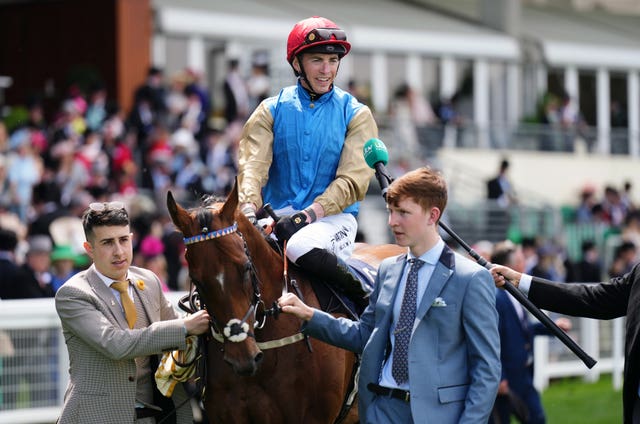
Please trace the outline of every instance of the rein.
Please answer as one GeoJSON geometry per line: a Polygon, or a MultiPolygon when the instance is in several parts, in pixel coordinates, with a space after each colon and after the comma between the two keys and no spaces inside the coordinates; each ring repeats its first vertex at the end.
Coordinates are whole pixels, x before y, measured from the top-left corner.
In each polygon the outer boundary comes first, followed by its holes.
{"type": "MultiPolygon", "coordinates": [[[[251,303],[242,319],[232,318],[223,327],[210,310],[211,323],[210,328],[212,338],[220,343],[228,340],[235,343],[244,341],[248,336],[255,339],[255,335],[249,331],[249,325],[247,321],[253,312],[254,320],[254,326],[257,330],[263,328],[269,315],[277,319],[280,309],[275,300],[271,308],[267,309],[261,297],[260,288],[261,283],[250,254],[245,237],[238,229],[237,221],[230,226],[217,230],[209,232],[206,222],[206,214],[200,213],[198,218],[202,227],[202,233],[197,235],[183,238],[185,245],[189,245],[214,239],[237,233],[243,241],[244,250],[248,260],[245,266],[245,272],[251,280],[253,292],[251,303]],[[261,310],[262,320],[257,319],[261,310]]],[[[198,289],[203,286],[202,282],[190,275],[191,285],[190,293],[178,301],[182,310],[192,313],[202,308],[198,289]]],[[[304,336],[300,333],[279,339],[265,342],[255,342],[261,350],[281,347],[303,340],[304,336]]],[[[285,286],[282,291],[286,290],[286,270],[285,273],[285,286]]]]}

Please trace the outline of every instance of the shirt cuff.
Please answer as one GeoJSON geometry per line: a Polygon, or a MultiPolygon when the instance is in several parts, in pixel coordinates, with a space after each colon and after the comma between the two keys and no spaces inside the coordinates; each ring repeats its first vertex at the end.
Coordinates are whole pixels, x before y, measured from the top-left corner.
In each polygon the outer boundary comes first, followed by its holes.
{"type": "Polygon", "coordinates": [[[521,276],[518,287],[520,291],[527,295],[528,297],[528,295],[532,281],[532,276],[523,273],[521,276]]]}

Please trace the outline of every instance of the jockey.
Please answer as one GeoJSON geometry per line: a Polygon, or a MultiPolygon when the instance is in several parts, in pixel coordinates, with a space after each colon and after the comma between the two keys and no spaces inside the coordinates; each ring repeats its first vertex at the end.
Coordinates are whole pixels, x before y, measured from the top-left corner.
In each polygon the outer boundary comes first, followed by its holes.
{"type": "Polygon", "coordinates": [[[351,47],[343,30],[326,18],[315,16],[296,23],[288,36],[287,47],[287,59],[297,78],[297,84],[283,88],[277,95],[264,100],[249,118],[244,127],[239,146],[239,198],[242,212],[255,223],[257,209],[269,202],[281,219],[276,223],[275,232],[279,240],[287,242],[286,256],[297,265],[337,286],[360,304],[366,294],[359,283],[350,273],[344,261],[353,252],[357,227],[358,203],[365,197],[373,172],[367,165],[363,156],[364,142],[378,136],[378,128],[370,109],[350,94],[334,85],[341,58],[349,52],[351,47]]]}

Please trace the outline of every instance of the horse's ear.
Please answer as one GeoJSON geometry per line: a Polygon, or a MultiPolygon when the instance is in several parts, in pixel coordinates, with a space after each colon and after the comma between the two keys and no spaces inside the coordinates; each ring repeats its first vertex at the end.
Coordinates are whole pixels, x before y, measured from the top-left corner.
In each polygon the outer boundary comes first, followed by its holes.
{"type": "Polygon", "coordinates": [[[226,201],[222,209],[221,214],[225,219],[229,221],[233,221],[238,204],[238,187],[237,176],[236,178],[232,189],[227,197],[226,201]]]}
{"type": "Polygon", "coordinates": [[[179,205],[178,205],[173,196],[171,191],[168,191],[167,196],[167,207],[172,220],[176,227],[182,231],[183,231],[183,228],[187,228],[189,222],[188,219],[188,212],[179,205]]]}

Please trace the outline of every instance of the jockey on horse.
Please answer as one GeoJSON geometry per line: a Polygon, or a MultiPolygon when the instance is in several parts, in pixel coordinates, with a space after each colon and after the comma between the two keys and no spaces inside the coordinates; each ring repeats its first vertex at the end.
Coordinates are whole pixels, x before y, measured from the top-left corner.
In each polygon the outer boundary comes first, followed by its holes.
{"type": "Polygon", "coordinates": [[[289,34],[287,44],[287,59],[297,78],[297,84],[282,89],[278,94],[263,101],[253,113],[245,124],[239,146],[239,199],[241,211],[255,224],[257,211],[265,204],[270,204],[280,218],[275,226],[275,234],[282,243],[286,242],[286,256],[296,265],[335,286],[363,309],[368,293],[351,273],[345,261],[354,251],[359,203],[364,198],[374,172],[367,166],[362,153],[365,142],[378,135],[378,128],[370,109],[347,92],[334,85],[341,58],[348,53],[351,47],[343,30],[330,20],[316,16],[298,22],[289,34]]]}

